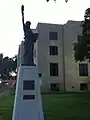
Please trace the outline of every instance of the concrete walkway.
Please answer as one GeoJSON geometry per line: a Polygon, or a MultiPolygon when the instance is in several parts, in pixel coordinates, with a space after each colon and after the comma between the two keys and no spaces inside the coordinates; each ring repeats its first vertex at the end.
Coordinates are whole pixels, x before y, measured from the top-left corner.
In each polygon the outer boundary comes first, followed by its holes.
{"type": "Polygon", "coordinates": [[[0,96],[4,95],[6,92],[5,91],[1,93],[0,92],[0,96]]]}
{"type": "Polygon", "coordinates": [[[0,96],[5,95],[7,95],[9,91],[10,90],[6,90],[2,92],[0,92],[0,96]]]}

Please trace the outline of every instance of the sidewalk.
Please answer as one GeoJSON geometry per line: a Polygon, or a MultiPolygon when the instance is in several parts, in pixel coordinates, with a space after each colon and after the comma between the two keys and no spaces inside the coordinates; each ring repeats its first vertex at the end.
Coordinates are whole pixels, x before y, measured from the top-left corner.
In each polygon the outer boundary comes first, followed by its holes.
{"type": "Polygon", "coordinates": [[[7,95],[9,91],[10,90],[6,90],[2,92],[0,92],[0,96],[7,95]]]}
{"type": "Polygon", "coordinates": [[[0,95],[1,96],[5,94],[7,92],[5,91],[3,92],[1,92],[0,95]]]}

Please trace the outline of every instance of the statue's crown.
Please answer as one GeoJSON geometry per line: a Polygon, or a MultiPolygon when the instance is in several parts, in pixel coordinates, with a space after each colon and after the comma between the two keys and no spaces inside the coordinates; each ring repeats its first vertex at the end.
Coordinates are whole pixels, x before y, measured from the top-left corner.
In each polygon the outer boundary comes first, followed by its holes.
{"type": "Polygon", "coordinates": [[[28,21],[27,20],[26,25],[30,26],[32,24],[30,23],[32,22],[28,21]]]}

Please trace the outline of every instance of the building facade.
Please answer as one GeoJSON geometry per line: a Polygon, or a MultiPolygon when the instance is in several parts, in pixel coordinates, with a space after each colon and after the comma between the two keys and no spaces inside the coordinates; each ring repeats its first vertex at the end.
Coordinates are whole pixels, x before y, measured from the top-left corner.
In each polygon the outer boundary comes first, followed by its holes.
{"type": "Polygon", "coordinates": [[[68,21],[67,24],[64,25],[64,51],[65,61],[64,59],[65,63],[65,80],[66,90],[69,91],[86,91],[90,90],[90,65],[87,61],[83,62],[78,62],[76,64],[73,56],[74,55],[73,50],[73,44],[76,40],[77,42],[78,35],[80,35],[82,31],[81,26],[80,28],[80,23],[82,22],[74,21],[68,21]]]}
{"type": "Polygon", "coordinates": [[[63,90],[63,76],[62,67],[63,69],[62,60],[62,38],[61,34],[62,30],[62,26],[58,25],[42,23],[38,23],[37,28],[36,28],[38,33],[39,33],[38,39],[36,43],[35,42],[35,47],[33,48],[36,48],[34,54],[35,52],[35,61],[38,68],[38,70],[41,74],[42,72],[42,76],[41,87],[42,91],[46,91],[44,92],[50,91],[57,88],[58,89],[63,90]]]}
{"type": "Polygon", "coordinates": [[[17,58],[17,68],[20,66],[23,60],[24,47],[23,43],[24,45],[24,41],[22,41],[20,45],[19,45],[17,58]]]}
{"type": "Polygon", "coordinates": [[[37,66],[39,75],[40,75],[41,81],[41,90],[42,92],[59,91],[64,91],[62,90],[71,91],[83,91],[90,90],[90,82],[89,78],[90,74],[90,65],[88,62],[76,63],[75,63],[73,55],[73,43],[78,40],[77,39],[78,35],[81,34],[82,30],[80,26],[81,21],[68,21],[66,24],[62,25],[56,24],[38,23],[37,27],[36,28],[36,32],[39,34],[38,39],[34,45],[34,62],[37,66]]]}

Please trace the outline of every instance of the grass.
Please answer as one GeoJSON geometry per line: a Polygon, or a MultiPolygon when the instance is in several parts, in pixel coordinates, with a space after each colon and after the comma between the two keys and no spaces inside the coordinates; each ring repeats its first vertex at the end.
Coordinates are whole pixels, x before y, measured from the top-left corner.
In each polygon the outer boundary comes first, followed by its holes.
{"type": "MultiPolygon", "coordinates": [[[[43,104],[43,108],[44,112],[45,120],[90,120],[90,93],[66,93],[64,94],[52,94],[42,95],[43,104]]],[[[10,95],[5,95],[0,97],[0,120],[11,120],[12,116],[13,104],[14,96],[12,96],[9,94],[10,95]]]]}
{"type": "Polygon", "coordinates": [[[8,92],[8,95],[7,93],[4,95],[0,96],[0,120],[11,120],[12,116],[13,104],[14,96],[10,96],[12,95],[8,92]]]}

